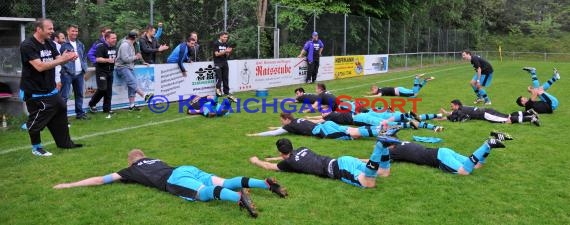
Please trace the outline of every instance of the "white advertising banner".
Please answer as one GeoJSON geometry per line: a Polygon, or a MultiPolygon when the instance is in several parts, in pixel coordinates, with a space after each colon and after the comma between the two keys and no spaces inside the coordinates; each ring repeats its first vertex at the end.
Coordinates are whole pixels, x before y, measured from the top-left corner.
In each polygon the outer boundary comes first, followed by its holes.
{"type": "MultiPolygon", "coordinates": [[[[177,64],[160,64],[135,66],[134,71],[139,87],[146,93],[152,92],[156,95],[171,101],[177,101],[181,99],[186,99],[192,95],[215,95],[215,71],[213,62],[196,62],[183,64],[187,72],[187,77],[183,77],[177,64]]],[[[268,59],[234,60],[229,61],[229,73],[230,89],[232,93],[304,83],[307,72],[307,63],[301,58],[284,58],[282,59],[268,59]]],[[[128,93],[126,84],[122,76],[118,76],[115,71],[114,77],[112,103],[112,109],[124,108],[128,107],[128,93]]],[[[388,55],[383,55],[366,56],[364,70],[366,75],[387,72],[388,55]]],[[[334,80],[334,57],[321,57],[317,81],[334,80]]],[[[97,89],[94,70],[90,70],[85,76],[83,108],[87,109],[89,101],[97,89]]],[[[75,108],[73,92],[67,102],[68,110],[68,115],[75,115],[75,108]]],[[[137,104],[144,104],[144,99],[137,95],[135,99],[137,104]]],[[[100,110],[102,106],[102,99],[97,105],[100,110]]]]}
{"type": "Polygon", "coordinates": [[[386,54],[382,55],[366,55],[364,56],[365,60],[364,67],[364,75],[369,75],[388,72],[388,56],[389,55],[386,54]]]}

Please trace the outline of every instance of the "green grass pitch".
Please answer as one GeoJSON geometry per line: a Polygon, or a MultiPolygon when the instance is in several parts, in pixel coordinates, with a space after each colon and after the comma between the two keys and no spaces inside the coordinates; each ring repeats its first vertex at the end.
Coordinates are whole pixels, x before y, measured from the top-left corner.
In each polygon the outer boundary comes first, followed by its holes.
{"type": "MultiPolygon", "coordinates": [[[[86,144],[83,148],[75,150],[57,149],[53,143],[45,147],[55,155],[47,158],[34,157],[30,152],[28,134],[15,128],[0,132],[0,224],[518,224],[570,224],[570,159],[568,127],[570,127],[570,63],[531,62],[527,61],[503,62],[492,61],[495,71],[493,83],[488,91],[495,109],[507,113],[521,109],[515,103],[515,97],[526,94],[526,88],[531,82],[529,75],[520,69],[524,66],[537,67],[539,80],[544,81],[552,76],[552,67],[557,67],[563,77],[548,91],[560,100],[560,107],[553,115],[541,115],[542,127],[537,127],[527,124],[494,124],[483,121],[471,121],[464,123],[431,121],[446,128],[442,134],[424,130],[399,132],[400,139],[409,140],[412,135],[441,137],[444,141],[430,147],[449,147],[465,155],[469,154],[485,140],[490,130],[498,129],[509,133],[517,140],[506,142],[507,148],[492,151],[485,166],[469,176],[458,176],[444,173],[436,169],[403,163],[393,163],[391,177],[379,178],[375,189],[360,189],[338,181],[307,175],[269,172],[248,163],[249,156],[276,156],[275,142],[279,137],[245,137],[247,133],[264,131],[270,126],[279,126],[278,113],[232,114],[228,117],[209,119],[178,114],[178,105],[173,103],[165,114],[153,114],[146,108],[141,112],[120,111],[110,120],[102,114],[91,115],[90,121],[77,121],[71,118],[71,133],[76,142],[86,144]],[[148,156],[162,159],[173,166],[190,164],[222,177],[247,176],[260,178],[275,177],[289,190],[289,198],[281,199],[266,190],[252,190],[251,194],[260,214],[257,219],[252,219],[236,205],[228,202],[214,201],[208,203],[188,202],[166,193],[138,185],[115,184],[96,187],[87,187],[59,190],[51,189],[56,184],[115,172],[127,166],[126,155],[132,148],[142,148],[148,156]]],[[[328,89],[337,95],[346,94],[357,97],[364,95],[372,82],[385,86],[412,87],[412,74],[426,73],[437,78],[423,88],[420,94],[419,112],[437,112],[440,107],[449,108],[449,101],[457,97],[469,105],[475,98],[468,83],[474,73],[471,64],[465,63],[326,82],[328,89]]],[[[374,140],[338,141],[291,135],[283,135],[292,140],[295,147],[306,146],[319,153],[335,157],[346,155],[368,158],[373,148],[374,140]]],[[[293,96],[294,86],[270,89],[270,97],[293,96]]],[[[47,129],[41,133],[45,144],[53,140],[47,129]]],[[[253,97],[253,92],[237,93],[240,98],[253,97]]],[[[305,89],[314,92],[314,85],[304,85],[305,89]]]]}

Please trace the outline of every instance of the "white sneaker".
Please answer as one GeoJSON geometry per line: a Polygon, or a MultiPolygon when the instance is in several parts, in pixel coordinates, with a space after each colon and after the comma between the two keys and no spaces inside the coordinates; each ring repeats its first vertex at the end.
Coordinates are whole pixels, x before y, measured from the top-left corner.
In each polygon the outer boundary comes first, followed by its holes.
{"type": "Polygon", "coordinates": [[[47,151],[42,148],[37,148],[39,149],[32,150],[32,153],[37,156],[43,156],[45,157],[52,156],[52,153],[51,153],[47,151]]]}
{"type": "Polygon", "coordinates": [[[483,104],[485,105],[492,105],[491,101],[488,101],[483,104]]]}
{"type": "Polygon", "coordinates": [[[480,98],[478,98],[472,103],[477,104],[484,102],[484,99],[480,98]]]}
{"type": "Polygon", "coordinates": [[[437,126],[434,128],[434,132],[439,133],[437,132],[442,132],[444,129],[445,128],[441,126],[437,126]]]}
{"type": "Polygon", "coordinates": [[[555,67],[554,70],[554,77],[558,80],[561,78],[559,73],[557,69],[555,67]]]}

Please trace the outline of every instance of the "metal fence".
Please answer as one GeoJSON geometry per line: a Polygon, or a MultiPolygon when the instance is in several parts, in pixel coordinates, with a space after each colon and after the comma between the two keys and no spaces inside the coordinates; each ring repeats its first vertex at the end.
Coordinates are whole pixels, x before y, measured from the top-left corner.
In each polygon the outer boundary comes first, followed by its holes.
{"type": "MultiPolygon", "coordinates": [[[[99,37],[99,27],[103,25],[110,26],[120,34],[125,34],[131,29],[141,29],[151,21],[164,23],[164,32],[159,42],[167,44],[173,49],[193,31],[198,32],[203,54],[203,59],[207,60],[211,58],[210,42],[216,39],[220,31],[227,30],[230,34],[231,41],[237,44],[233,57],[239,59],[285,57],[293,57],[298,55],[304,43],[311,38],[311,33],[316,30],[325,44],[323,55],[391,54],[391,65],[412,66],[452,62],[461,58],[457,53],[464,49],[476,49],[481,37],[468,31],[442,25],[425,26],[421,22],[422,18],[416,18],[410,22],[387,20],[352,15],[332,14],[318,14],[313,9],[301,9],[280,5],[269,5],[264,25],[260,27],[256,16],[257,2],[244,0],[142,0],[138,1],[108,0],[5,0],[0,3],[0,17],[26,17],[39,18],[43,15],[54,20],[56,30],[64,30],[67,25],[72,23],[80,25],[80,39],[89,45],[99,37]],[[96,2],[106,2],[97,6],[96,2]]],[[[491,52],[483,52],[489,56],[509,60],[519,60],[523,59],[546,60],[568,59],[568,54],[505,52],[501,55],[491,52]]],[[[159,62],[164,62],[171,50],[159,55],[159,62]]]]}

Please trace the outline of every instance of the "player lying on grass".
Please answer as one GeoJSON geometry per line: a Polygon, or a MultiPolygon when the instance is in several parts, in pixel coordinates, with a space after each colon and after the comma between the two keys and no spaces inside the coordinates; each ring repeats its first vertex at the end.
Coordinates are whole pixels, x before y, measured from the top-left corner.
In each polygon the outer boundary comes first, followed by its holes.
{"type": "Polygon", "coordinates": [[[234,101],[228,98],[228,101],[223,101],[222,103],[218,103],[218,97],[216,96],[208,95],[200,97],[201,96],[193,95],[190,98],[189,106],[190,106],[187,110],[187,114],[192,115],[202,115],[208,117],[214,117],[228,115],[229,109],[231,107],[231,103],[229,101],[234,101]]]}
{"type": "Polygon", "coordinates": [[[415,76],[413,89],[410,89],[402,87],[382,87],[380,88],[376,85],[372,85],[370,89],[369,95],[364,97],[390,96],[414,97],[418,97],[417,96],[422,87],[426,85],[428,81],[435,79],[434,77],[427,78],[420,82],[420,78],[426,74],[420,74],[415,76]]]}
{"type": "Polygon", "coordinates": [[[440,169],[445,172],[462,175],[468,175],[472,173],[474,169],[481,168],[493,148],[504,148],[503,140],[512,140],[511,136],[505,133],[493,131],[489,134],[493,137],[487,140],[468,157],[462,155],[449,148],[442,147],[440,148],[428,148],[418,144],[410,142],[401,142],[401,144],[388,147],[391,159],[394,161],[399,161],[408,162],[420,165],[424,165],[440,169]]]}
{"type": "Polygon", "coordinates": [[[380,125],[385,122],[391,126],[399,126],[403,128],[414,128],[412,129],[424,128],[439,132],[443,131],[443,127],[433,125],[422,121],[419,122],[409,117],[415,117],[419,118],[415,113],[411,112],[404,114],[399,112],[395,113],[386,113],[388,115],[392,114],[397,116],[388,117],[387,119],[384,115],[381,115],[385,113],[377,113],[372,111],[365,113],[361,113],[354,115],[349,112],[331,112],[326,110],[321,112],[321,116],[315,117],[309,117],[310,121],[316,123],[321,123],[327,121],[331,121],[341,125],[370,126],[376,126],[380,125]]]}
{"type": "Polygon", "coordinates": [[[387,136],[383,136],[378,138],[371,156],[367,164],[354,157],[350,156],[342,156],[337,159],[317,154],[308,148],[302,147],[294,150],[290,139],[279,139],[276,143],[277,149],[280,153],[280,157],[267,158],[262,161],[256,156],[250,157],[250,162],[255,165],[268,170],[299,173],[310,174],[326,178],[337,179],[349,184],[359,187],[366,188],[372,188],[376,186],[376,176],[387,177],[390,173],[390,160],[387,147],[399,143],[394,141],[398,139],[395,139],[387,136]],[[282,160],[278,163],[270,162],[282,160]]]}
{"type": "Polygon", "coordinates": [[[363,126],[356,128],[346,126],[342,126],[330,121],[318,124],[305,119],[295,118],[289,113],[281,113],[280,116],[282,127],[270,127],[275,130],[252,134],[247,134],[247,136],[275,136],[290,133],[299,135],[314,136],[321,138],[325,138],[343,140],[351,140],[363,137],[376,137],[380,134],[386,133],[388,129],[392,128],[388,124],[384,124],[377,126],[363,126]]]}
{"type": "Polygon", "coordinates": [[[520,123],[529,122],[537,126],[540,126],[540,122],[537,115],[532,111],[522,111],[514,112],[509,115],[499,112],[491,108],[482,108],[470,106],[463,106],[460,100],[456,99],[451,101],[451,112],[448,112],[442,108],[440,110],[442,114],[446,115],[446,119],[453,122],[463,122],[471,119],[480,120],[485,120],[490,122],[499,123],[520,123]]]}
{"type": "Polygon", "coordinates": [[[546,82],[541,86],[539,86],[539,82],[537,78],[536,69],[531,67],[526,67],[522,70],[528,71],[531,75],[533,85],[528,87],[528,92],[531,93],[531,97],[527,98],[522,96],[517,97],[516,103],[520,106],[523,107],[527,110],[531,109],[538,113],[551,113],[558,107],[559,103],[558,99],[552,95],[546,92],[556,81],[560,79],[560,75],[557,69],[554,69],[553,77],[546,82]]]}
{"type": "Polygon", "coordinates": [[[128,167],[117,172],[102,176],[93,177],[75,182],[57,184],[52,188],[59,189],[86,186],[92,186],[108,184],[118,181],[126,183],[136,183],[155,188],[175,195],[190,201],[201,201],[220,200],[236,202],[242,208],[246,208],[249,213],[253,217],[257,217],[258,214],[250,197],[248,188],[259,188],[269,190],[281,197],[286,197],[288,194],[284,187],[280,186],[275,179],[271,178],[263,180],[245,177],[237,177],[226,179],[207,173],[193,166],[187,166],[171,167],[159,159],[147,158],[143,152],[137,148],[128,153],[128,167]],[[232,190],[242,188],[239,192],[232,190]]]}

